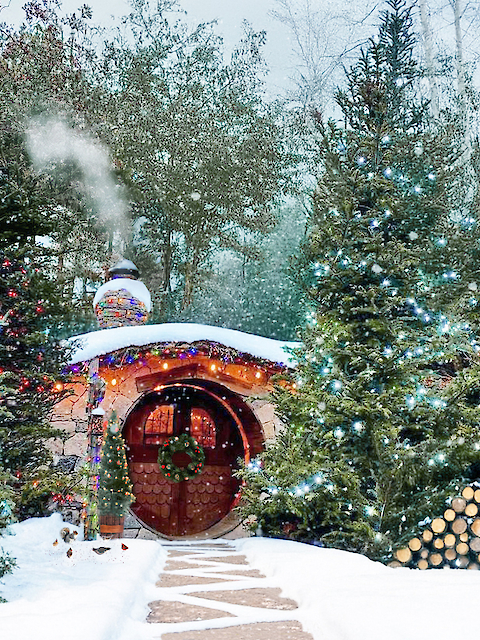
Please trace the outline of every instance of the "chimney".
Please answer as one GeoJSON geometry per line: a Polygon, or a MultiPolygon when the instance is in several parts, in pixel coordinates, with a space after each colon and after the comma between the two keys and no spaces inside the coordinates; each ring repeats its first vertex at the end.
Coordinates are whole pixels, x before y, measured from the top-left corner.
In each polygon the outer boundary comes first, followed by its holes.
{"type": "Polygon", "coordinates": [[[139,272],[134,263],[128,260],[122,259],[109,270],[110,280],[101,285],[94,298],[93,306],[100,328],[105,329],[146,324],[148,316],[151,309],[151,296],[145,285],[138,280],[139,272]]]}

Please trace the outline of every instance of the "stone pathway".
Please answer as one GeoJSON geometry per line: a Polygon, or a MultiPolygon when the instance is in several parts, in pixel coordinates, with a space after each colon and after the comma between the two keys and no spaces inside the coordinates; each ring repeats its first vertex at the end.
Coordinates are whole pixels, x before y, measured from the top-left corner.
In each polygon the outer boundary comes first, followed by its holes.
{"type": "Polygon", "coordinates": [[[282,597],[272,580],[249,566],[245,556],[235,550],[235,546],[225,541],[188,544],[171,544],[167,546],[168,560],[158,582],[158,599],[149,604],[151,611],[147,619],[154,627],[153,637],[163,640],[313,640],[311,635],[304,632],[295,615],[297,605],[293,600],[282,597]]]}

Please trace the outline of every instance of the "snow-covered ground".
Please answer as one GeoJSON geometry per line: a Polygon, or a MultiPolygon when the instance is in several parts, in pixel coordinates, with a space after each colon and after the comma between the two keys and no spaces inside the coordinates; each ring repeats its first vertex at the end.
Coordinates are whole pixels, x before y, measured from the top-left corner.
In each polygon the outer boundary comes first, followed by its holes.
{"type": "Polygon", "coordinates": [[[90,542],[78,540],[65,544],[58,534],[64,525],[73,530],[73,526],[62,522],[60,515],[54,514],[48,518],[32,519],[9,527],[13,535],[0,536],[0,547],[16,558],[18,566],[13,573],[0,578],[0,595],[9,602],[0,605],[0,640],[137,640],[136,627],[143,624],[148,611],[147,603],[153,599],[154,585],[166,559],[166,553],[158,542],[138,540],[124,540],[128,550],[122,550],[120,540],[90,542]],[[92,548],[112,547],[102,555],[97,555],[92,548]],[[73,549],[71,557],[66,556],[69,548],[73,549]],[[60,541],[53,547],[55,540],[60,541]]]}
{"type": "Polygon", "coordinates": [[[425,640],[429,638],[440,640],[477,636],[475,619],[480,595],[480,571],[456,570],[415,570],[404,568],[393,569],[372,561],[361,555],[332,549],[322,549],[294,542],[256,538],[237,542],[239,550],[245,553],[253,566],[274,577],[286,597],[291,597],[299,603],[298,618],[316,640],[425,640]]]}
{"type": "MultiPolygon", "coordinates": [[[[480,592],[480,572],[463,570],[429,570],[391,569],[359,555],[285,541],[254,538],[238,540],[234,543],[238,550],[246,554],[253,567],[259,568],[283,590],[283,595],[296,599],[300,608],[292,613],[317,640],[446,640],[455,637],[475,637],[476,614],[480,592]]],[[[165,546],[156,541],[124,540],[129,549],[122,550],[120,541],[74,541],[66,546],[58,535],[64,524],[58,514],[47,518],[30,520],[10,527],[13,534],[0,538],[0,545],[17,558],[18,568],[0,581],[0,594],[9,601],[0,605],[0,639],[6,640],[150,640],[159,635],[154,626],[145,622],[148,611],[147,603],[159,597],[155,584],[166,557],[165,546]],[[95,554],[92,549],[107,545],[112,549],[102,555],[95,554]],[[73,552],[70,558],[65,554],[70,546],[73,552]]]]}

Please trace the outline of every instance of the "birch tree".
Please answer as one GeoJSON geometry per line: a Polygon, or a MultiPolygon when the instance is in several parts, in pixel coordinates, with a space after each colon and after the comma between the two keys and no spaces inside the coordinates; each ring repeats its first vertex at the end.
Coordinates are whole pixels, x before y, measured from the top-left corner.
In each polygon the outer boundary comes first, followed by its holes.
{"type": "Polygon", "coordinates": [[[306,105],[325,105],[331,103],[334,88],[340,78],[343,65],[354,57],[357,49],[366,42],[371,31],[372,22],[376,19],[378,10],[382,3],[377,0],[367,0],[363,2],[354,1],[343,7],[333,0],[327,0],[320,3],[314,0],[275,0],[272,16],[287,27],[292,35],[292,56],[295,67],[294,81],[297,87],[293,97],[306,105]]]}
{"type": "Polygon", "coordinates": [[[433,116],[438,118],[439,112],[439,90],[435,60],[434,46],[434,40],[431,25],[430,11],[428,6],[426,0],[418,0],[418,6],[420,14],[422,33],[422,40],[424,49],[427,75],[429,86],[431,104],[433,116]]]}

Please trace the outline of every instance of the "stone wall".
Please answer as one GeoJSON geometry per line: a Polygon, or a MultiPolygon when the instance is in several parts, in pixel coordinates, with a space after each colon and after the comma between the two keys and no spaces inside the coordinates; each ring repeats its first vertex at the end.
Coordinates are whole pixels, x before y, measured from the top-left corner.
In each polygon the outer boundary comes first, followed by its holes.
{"type": "Polygon", "coordinates": [[[273,404],[269,400],[258,398],[251,400],[247,400],[247,403],[250,407],[258,420],[262,426],[266,443],[273,442],[276,438],[278,434],[283,428],[283,424],[275,414],[275,409],[273,404]]]}
{"type": "Polygon", "coordinates": [[[54,428],[62,430],[64,434],[63,438],[52,439],[48,444],[54,455],[54,459],[58,461],[65,457],[76,456],[82,461],[85,459],[87,447],[87,428],[88,420],[86,412],[87,396],[85,384],[82,379],[69,385],[71,394],[55,406],[50,418],[50,422],[54,428]]]}

